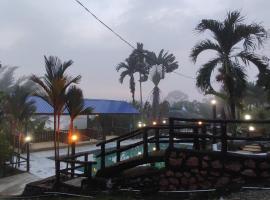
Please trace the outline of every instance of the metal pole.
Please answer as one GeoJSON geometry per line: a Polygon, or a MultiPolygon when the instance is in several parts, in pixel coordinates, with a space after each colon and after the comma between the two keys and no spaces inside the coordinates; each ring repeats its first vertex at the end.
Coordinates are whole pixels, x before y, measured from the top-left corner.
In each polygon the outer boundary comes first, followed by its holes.
{"type": "MultiPolygon", "coordinates": [[[[71,144],[71,151],[72,161],[76,161],[75,160],[75,156],[74,158],[75,154],[75,145],[76,147],[75,142],[74,140],[71,144]]],[[[75,163],[73,162],[71,164],[71,177],[74,177],[74,173],[75,163]]]]}
{"type": "Polygon", "coordinates": [[[26,165],[27,169],[27,172],[31,171],[30,170],[30,142],[27,142],[26,147],[27,155],[26,161],[27,163],[27,167],[26,165]]]}
{"type": "MultiPolygon", "coordinates": [[[[214,104],[213,107],[213,119],[216,120],[216,114],[217,116],[216,111],[216,104],[214,104]]],[[[216,128],[216,124],[214,122],[213,127],[213,135],[216,136],[216,132],[217,132],[216,128]]],[[[214,143],[216,143],[216,139],[214,137],[213,142],[214,143]]]]}

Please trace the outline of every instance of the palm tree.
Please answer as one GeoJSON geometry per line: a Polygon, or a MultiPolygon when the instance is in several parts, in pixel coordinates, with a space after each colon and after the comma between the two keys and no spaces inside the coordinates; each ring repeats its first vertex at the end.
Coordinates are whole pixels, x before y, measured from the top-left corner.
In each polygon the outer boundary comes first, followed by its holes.
{"type": "Polygon", "coordinates": [[[59,156],[59,146],[60,124],[60,117],[63,111],[66,101],[66,91],[71,84],[76,84],[80,81],[81,77],[80,75],[75,77],[70,76],[66,74],[66,70],[73,64],[73,61],[71,60],[62,63],[58,57],[50,56],[48,58],[44,56],[45,60],[45,64],[46,74],[42,77],[38,77],[35,75],[31,75],[31,80],[39,86],[36,90],[35,95],[41,98],[53,107],[54,123],[54,136],[55,134],[54,140],[55,160],[57,160],[59,156]]]}
{"type": "Polygon", "coordinates": [[[178,62],[174,59],[176,59],[174,55],[173,54],[169,54],[169,52],[164,53],[164,49],[162,49],[157,56],[154,52],[148,52],[147,56],[146,58],[148,63],[152,66],[156,65],[160,65],[162,70],[161,78],[164,79],[166,73],[170,73],[177,69],[179,67],[178,62]]]}
{"type": "Polygon", "coordinates": [[[34,101],[29,100],[29,96],[30,97],[32,93],[30,88],[23,86],[16,85],[13,91],[9,93],[11,94],[6,95],[5,107],[5,111],[9,120],[11,129],[11,133],[13,136],[13,153],[15,150],[16,140],[16,135],[19,138],[18,143],[17,151],[18,155],[20,153],[20,149],[22,134],[25,130],[25,128],[28,122],[33,115],[35,111],[36,107],[35,109],[34,101]]]}
{"type": "MultiPolygon", "coordinates": [[[[92,108],[88,107],[85,108],[84,102],[83,93],[81,89],[76,87],[77,86],[71,86],[68,90],[66,96],[66,108],[68,111],[70,118],[70,124],[69,128],[68,137],[69,144],[71,143],[70,139],[72,134],[74,130],[74,122],[75,118],[82,114],[89,114],[92,112],[92,108]]],[[[68,145],[68,156],[69,154],[70,145],[68,145]]]]}
{"type": "Polygon", "coordinates": [[[260,25],[256,23],[248,24],[243,24],[244,18],[241,16],[239,11],[228,12],[224,21],[219,21],[211,19],[204,19],[197,25],[196,30],[200,33],[207,31],[207,30],[211,32],[213,36],[212,39],[206,39],[195,45],[191,52],[191,57],[194,63],[197,61],[197,57],[203,52],[207,50],[212,50],[216,52],[217,56],[206,63],[200,68],[198,72],[196,85],[206,94],[212,94],[224,99],[228,103],[231,118],[236,119],[236,106],[242,98],[246,86],[247,78],[245,67],[251,63],[255,65],[259,71],[258,79],[262,79],[268,71],[268,60],[254,53],[254,50],[262,45],[267,35],[266,30],[260,25]],[[217,69],[218,74],[215,79],[221,84],[223,92],[219,92],[214,89],[211,83],[211,78],[215,69],[217,69]]]}
{"type": "Polygon", "coordinates": [[[162,79],[162,70],[159,70],[157,65],[155,68],[151,77],[151,81],[153,82],[154,86],[153,90],[152,91],[152,116],[153,120],[157,120],[159,111],[160,94],[160,90],[158,86],[159,83],[162,79]]]}
{"type": "Polygon", "coordinates": [[[116,69],[118,73],[121,69],[122,70],[120,75],[119,82],[122,84],[124,80],[128,75],[130,79],[129,81],[129,85],[130,91],[132,95],[132,101],[134,106],[135,102],[135,81],[134,76],[137,71],[136,64],[136,59],[133,57],[131,56],[124,61],[126,62],[122,62],[118,64],[116,68],[116,69]]]}
{"type": "Polygon", "coordinates": [[[136,67],[137,71],[139,74],[140,93],[140,109],[142,110],[143,105],[142,94],[142,82],[143,82],[147,81],[149,73],[149,65],[146,61],[146,56],[148,53],[148,51],[144,49],[143,48],[143,43],[137,43],[137,48],[133,50],[132,54],[130,56],[135,58],[136,60],[136,67]]]}

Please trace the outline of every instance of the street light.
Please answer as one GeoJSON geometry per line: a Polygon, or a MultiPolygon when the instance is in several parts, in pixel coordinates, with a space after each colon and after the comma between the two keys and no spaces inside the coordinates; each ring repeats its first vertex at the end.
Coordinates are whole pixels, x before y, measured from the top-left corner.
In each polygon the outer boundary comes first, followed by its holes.
{"type": "Polygon", "coordinates": [[[251,120],[251,118],[252,118],[250,114],[245,114],[244,117],[245,120],[251,120]]]}
{"type": "Polygon", "coordinates": [[[165,124],[168,122],[165,120],[163,120],[162,123],[165,124]]]}
{"type": "Polygon", "coordinates": [[[154,126],[158,124],[156,123],[158,122],[154,121],[152,123],[154,126]]]}
{"type": "Polygon", "coordinates": [[[27,153],[26,158],[26,164],[27,172],[31,171],[30,170],[30,143],[32,139],[30,135],[27,135],[24,140],[25,140],[26,146],[26,155],[27,153]]]}
{"type": "Polygon", "coordinates": [[[249,126],[249,131],[251,132],[255,131],[255,127],[253,126],[249,126]]]}
{"type": "Polygon", "coordinates": [[[214,99],[211,100],[213,115],[213,119],[216,119],[216,105],[217,101],[214,99]]]}
{"type": "Polygon", "coordinates": [[[202,121],[198,121],[198,125],[202,125],[204,123],[202,121]]]}
{"type": "MultiPolygon", "coordinates": [[[[75,154],[76,143],[78,139],[78,138],[77,134],[72,134],[70,140],[71,138],[71,155],[74,161],[75,161],[75,156],[74,158],[75,154]]],[[[71,177],[74,177],[74,173],[75,163],[71,163],[71,177]]]]}

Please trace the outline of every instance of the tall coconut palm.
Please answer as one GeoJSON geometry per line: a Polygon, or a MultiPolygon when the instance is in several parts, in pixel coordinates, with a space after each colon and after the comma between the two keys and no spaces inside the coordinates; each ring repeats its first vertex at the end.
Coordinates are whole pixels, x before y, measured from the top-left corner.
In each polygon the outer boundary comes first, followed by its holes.
{"type": "Polygon", "coordinates": [[[245,67],[251,63],[255,65],[259,71],[258,79],[262,78],[268,70],[267,68],[268,64],[268,60],[254,53],[254,50],[262,45],[267,36],[266,30],[259,24],[255,23],[245,25],[244,20],[239,11],[228,12],[226,18],[222,21],[210,19],[204,19],[197,25],[196,30],[200,33],[207,31],[211,32],[213,36],[211,39],[206,39],[195,45],[191,52],[191,57],[195,64],[197,58],[203,51],[210,50],[216,52],[216,57],[210,60],[201,67],[198,72],[196,85],[206,94],[212,94],[222,98],[226,101],[229,107],[230,115],[232,119],[236,119],[236,105],[239,104],[246,86],[247,78],[245,67]],[[211,78],[215,69],[217,69],[217,74],[216,79],[221,85],[223,92],[219,92],[214,89],[211,83],[211,78]]]}
{"type": "Polygon", "coordinates": [[[155,120],[159,119],[158,118],[159,110],[160,94],[160,90],[158,86],[160,82],[162,79],[162,70],[160,70],[158,66],[155,66],[154,70],[151,77],[151,81],[153,82],[154,86],[153,90],[152,91],[152,118],[155,120]]]}
{"type": "Polygon", "coordinates": [[[164,79],[166,73],[170,73],[177,69],[179,66],[177,61],[176,60],[175,56],[173,54],[169,54],[169,52],[165,52],[164,54],[164,49],[162,49],[159,53],[158,55],[153,52],[148,52],[147,56],[146,58],[148,63],[153,66],[156,65],[162,66],[161,67],[162,71],[161,69],[162,74],[161,78],[164,79]]]}
{"type": "Polygon", "coordinates": [[[70,139],[72,134],[74,131],[74,121],[79,115],[84,114],[89,114],[92,112],[92,108],[88,107],[85,107],[84,102],[83,93],[81,89],[76,87],[77,86],[71,86],[68,90],[66,96],[66,108],[68,111],[70,118],[70,122],[68,136],[68,141],[69,145],[68,146],[68,154],[69,156],[70,143],[71,143],[70,139]]]}
{"type": "Polygon", "coordinates": [[[60,124],[60,117],[63,111],[65,103],[66,97],[66,92],[69,86],[73,84],[77,84],[80,81],[81,77],[80,75],[75,77],[70,76],[66,74],[66,70],[73,64],[73,61],[71,60],[62,63],[58,57],[50,56],[48,58],[44,55],[45,61],[45,66],[46,72],[43,77],[39,77],[35,75],[31,75],[31,80],[36,83],[38,87],[34,95],[41,98],[51,105],[53,109],[54,121],[54,139],[55,159],[58,159],[59,155],[59,146],[60,124]]]}
{"type": "Polygon", "coordinates": [[[148,80],[149,70],[149,65],[146,61],[146,56],[148,53],[148,51],[143,48],[143,43],[137,43],[137,48],[133,50],[132,54],[130,56],[135,58],[136,60],[136,67],[137,71],[139,74],[140,93],[140,109],[142,110],[143,105],[142,86],[142,82],[144,82],[148,80]]]}
{"type": "Polygon", "coordinates": [[[128,77],[130,78],[129,83],[130,93],[131,91],[132,97],[132,101],[134,105],[135,103],[135,82],[134,75],[139,71],[143,71],[143,69],[138,69],[136,64],[137,62],[135,57],[131,56],[128,56],[130,57],[126,59],[125,62],[122,62],[118,64],[116,68],[116,69],[118,73],[121,69],[122,70],[120,75],[119,82],[122,84],[125,78],[128,77]]]}

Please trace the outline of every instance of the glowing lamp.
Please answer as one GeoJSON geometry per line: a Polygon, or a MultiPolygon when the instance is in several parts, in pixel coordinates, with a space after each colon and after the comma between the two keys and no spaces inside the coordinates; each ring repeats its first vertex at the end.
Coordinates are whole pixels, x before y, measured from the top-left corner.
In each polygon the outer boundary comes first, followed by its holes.
{"type": "Polygon", "coordinates": [[[255,127],[253,126],[249,126],[249,131],[252,131],[250,132],[255,131],[255,127]]]}
{"type": "Polygon", "coordinates": [[[157,122],[155,121],[152,122],[153,125],[157,125],[157,122]]]}
{"type": "Polygon", "coordinates": [[[212,99],[211,102],[212,105],[216,105],[216,103],[217,103],[215,99],[212,99]]]}
{"type": "Polygon", "coordinates": [[[78,140],[78,136],[75,134],[74,133],[71,137],[71,141],[74,142],[76,142],[78,140]]]}
{"type": "Polygon", "coordinates": [[[27,142],[27,143],[31,141],[32,140],[31,136],[26,136],[25,138],[25,142],[27,142]]]}
{"type": "Polygon", "coordinates": [[[153,151],[156,151],[156,147],[153,147],[153,151]]]}
{"type": "Polygon", "coordinates": [[[245,120],[251,120],[251,115],[247,114],[245,114],[244,117],[245,120]]]}
{"type": "Polygon", "coordinates": [[[165,124],[167,123],[166,120],[163,120],[162,123],[165,124]]]}
{"type": "Polygon", "coordinates": [[[204,123],[202,121],[198,121],[198,125],[202,125],[204,123]]]}

